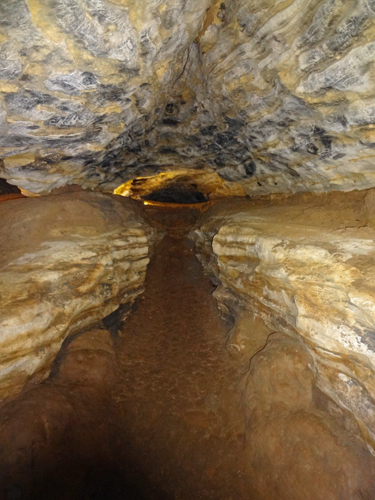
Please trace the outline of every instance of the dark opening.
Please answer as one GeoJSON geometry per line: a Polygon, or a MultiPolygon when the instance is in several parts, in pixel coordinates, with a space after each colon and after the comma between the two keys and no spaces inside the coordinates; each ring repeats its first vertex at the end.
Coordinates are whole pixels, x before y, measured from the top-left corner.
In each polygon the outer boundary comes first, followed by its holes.
{"type": "Polygon", "coordinates": [[[143,197],[143,199],[153,201],[165,203],[191,204],[198,203],[207,202],[208,198],[202,193],[192,186],[178,185],[172,185],[153,192],[148,195],[143,197]]]}
{"type": "Polygon", "coordinates": [[[0,195],[17,193],[21,193],[20,189],[16,186],[10,184],[4,179],[0,178],[0,195]]]}

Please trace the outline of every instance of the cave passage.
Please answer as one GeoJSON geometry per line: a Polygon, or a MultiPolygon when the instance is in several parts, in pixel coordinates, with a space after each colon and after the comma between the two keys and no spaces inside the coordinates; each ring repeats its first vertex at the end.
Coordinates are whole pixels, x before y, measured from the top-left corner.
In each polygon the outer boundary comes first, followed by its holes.
{"type": "MultiPolygon", "coordinates": [[[[120,307],[92,320],[86,328],[81,325],[54,351],[52,368],[48,379],[23,378],[23,391],[0,406],[0,500],[309,500],[370,500],[375,498],[374,458],[364,441],[356,419],[321,390],[315,379],[313,357],[299,338],[263,321],[259,304],[255,315],[251,304],[222,285],[229,279],[238,287],[254,279],[245,271],[256,262],[253,247],[267,248],[267,236],[275,246],[274,232],[253,235],[264,211],[277,230],[286,217],[282,206],[247,209],[249,201],[223,200],[207,209],[210,203],[191,205],[147,203],[142,207],[137,201],[109,198],[104,195],[76,192],[30,200],[13,200],[0,204],[6,216],[6,204],[12,210],[7,219],[18,221],[18,211],[27,208],[33,221],[16,235],[41,237],[51,245],[74,222],[88,231],[95,212],[94,229],[98,226],[104,236],[85,252],[82,259],[71,262],[71,245],[58,263],[77,279],[78,272],[83,273],[85,287],[96,285],[95,292],[89,291],[90,301],[100,289],[107,301],[111,283],[118,294],[118,279],[127,276],[127,288],[120,307]],[[113,266],[98,284],[98,275],[109,261],[123,257],[116,276],[113,266]],[[121,240],[112,227],[115,212],[126,231],[121,240]],[[145,246],[146,237],[133,220],[154,231],[148,235],[153,246],[145,246]],[[56,223],[63,206],[66,213],[56,234],[56,223]],[[240,233],[248,217],[251,233],[240,233]],[[114,242],[121,242],[106,253],[112,233],[114,242]],[[100,201],[101,217],[91,207],[100,201]],[[87,255],[95,254],[95,260],[86,264],[87,255]],[[230,212],[240,215],[236,220],[227,217],[230,212]],[[228,314],[222,317],[217,304],[228,314]],[[203,272],[209,273],[217,288],[203,272]]],[[[57,310],[73,301],[80,282],[58,295],[57,310]]],[[[329,229],[348,200],[343,195],[327,214],[329,229]]],[[[31,296],[31,286],[26,299],[46,302],[67,279],[65,273],[51,294],[31,296]]],[[[296,211],[287,204],[286,215],[306,221],[305,204],[296,211]]],[[[42,284],[51,261],[43,245],[42,284]]],[[[264,297],[267,282],[258,276],[258,286],[251,289],[264,297]]],[[[39,349],[33,336],[31,346],[33,356],[45,353],[48,343],[39,349]]],[[[346,223],[362,225],[358,206],[346,223]]],[[[273,259],[269,276],[277,278],[275,289],[282,285],[273,259]]],[[[286,228],[290,239],[304,230],[298,225],[286,228]]],[[[310,224],[308,230],[324,236],[325,226],[310,224]]],[[[23,351],[18,357],[26,368],[29,359],[23,351]]],[[[85,239],[78,233],[79,252],[85,239]]],[[[28,246],[32,269],[36,261],[28,246]]],[[[26,273],[25,267],[16,267],[17,274],[26,273]]],[[[50,251],[55,259],[56,246],[50,251]]]]}
{"type": "Polygon", "coordinates": [[[222,318],[212,295],[214,288],[195,256],[193,243],[188,240],[187,231],[199,214],[198,210],[187,208],[162,209],[151,206],[146,209],[153,223],[169,231],[156,248],[148,269],[144,294],[137,299],[134,310],[118,330],[109,319],[104,322],[113,332],[112,339],[102,326],[67,341],[56,361],[49,379],[5,406],[0,413],[1,498],[54,499],[208,499],[238,500],[248,498],[250,489],[245,471],[244,447],[245,421],[240,401],[241,368],[224,347],[231,324],[222,318]]]}
{"type": "Polygon", "coordinates": [[[156,223],[168,228],[168,232],[157,248],[147,273],[145,292],[138,302],[137,309],[124,324],[119,349],[124,421],[148,477],[164,492],[165,498],[192,498],[239,499],[247,498],[249,490],[245,477],[244,444],[245,424],[240,402],[239,386],[240,374],[238,367],[230,358],[225,346],[228,331],[231,325],[222,319],[212,294],[214,287],[203,271],[194,254],[194,245],[187,238],[186,231],[199,213],[193,209],[164,209],[148,207],[147,211],[156,223]]]}
{"type": "Polygon", "coordinates": [[[186,204],[204,203],[208,201],[208,198],[202,193],[196,189],[196,186],[173,185],[155,191],[146,196],[143,197],[144,200],[147,200],[165,203],[186,204]]]}

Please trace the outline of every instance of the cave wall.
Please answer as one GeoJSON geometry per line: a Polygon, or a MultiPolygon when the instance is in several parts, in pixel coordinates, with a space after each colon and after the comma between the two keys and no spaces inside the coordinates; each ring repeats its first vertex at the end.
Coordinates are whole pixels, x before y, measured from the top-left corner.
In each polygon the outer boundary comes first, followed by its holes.
{"type": "Polygon", "coordinates": [[[349,190],[373,187],[375,183],[373,171],[374,145],[374,28],[375,0],[289,0],[282,2],[266,0],[220,2],[216,0],[141,0],[4,0],[0,7],[0,175],[22,188],[39,193],[48,193],[52,188],[72,183],[108,192],[133,178],[188,168],[205,172],[217,172],[227,183],[240,182],[247,194],[304,191],[349,190]]]}
{"type": "Polygon", "coordinates": [[[270,335],[264,348],[254,355],[245,374],[244,403],[246,410],[246,452],[249,474],[254,490],[253,498],[272,500],[298,500],[302,498],[309,500],[323,499],[327,500],[373,498],[375,491],[374,476],[375,458],[362,440],[359,425],[348,411],[337,404],[318,387],[314,369],[314,360],[309,352],[298,339],[284,333],[277,332],[270,335]]]}
{"type": "Polygon", "coordinates": [[[157,237],[157,231],[149,226],[136,203],[122,198],[98,193],[77,192],[38,198],[15,200],[0,204],[0,277],[0,335],[0,401],[15,395],[29,382],[39,382],[45,378],[65,338],[94,325],[122,305],[130,306],[138,294],[142,292],[149,253],[157,237]]]}
{"type": "MultiPolygon", "coordinates": [[[[261,352],[273,332],[282,332],[303,344],[311,359],[308,365],[316,381],[316,386],[342,409],[356,418],[364,444],[375,454],[375,387],[374,383],[375,355],[373,332],[375,304],[374,279],[375,275],[374,258],[375,246],[374,191],[353,192],[350,198],[342,193],[333,193],[325,195],[297,195],[252,201],[223,200],[209,209],[191,235],[196,243],[198,255],[203,265],[218,285],[215,295],[224,311],[238,317],[238,323],[228,343],[229,350],[240,353],[244,352],[248,359],[261,352]],[[259,326],[253,323],[255,317],[267,326],[259,338],[259,326]]],[[[251,397],[245,396],[245,400],[251,401],[251,397]]]]}

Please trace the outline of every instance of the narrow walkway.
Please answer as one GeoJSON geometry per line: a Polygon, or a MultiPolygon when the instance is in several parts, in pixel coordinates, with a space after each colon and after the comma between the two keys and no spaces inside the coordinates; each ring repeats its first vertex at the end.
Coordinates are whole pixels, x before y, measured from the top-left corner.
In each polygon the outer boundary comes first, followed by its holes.
{"type": "MultiPolygon", "coordinates": [[[[225,347],[227,333],[230,326],[223,321],[212,294],[214,289],[195,256],[193,245],[187,238],[186,230],[180,224],[188,220],[185,208],[182,220],[169,221],[168,213],[159,213],[158,222],[172,229],[159,244],[147,272],[146,289],[136,310],[125,323],[118,354],[121,365],[121,406],[127,431],[144,470],[160,492],[166,495],[162,498],[235,500],[248,498],[248,490],[244,476],[243,450],[244,446],[244,420],[237,386],[239,375],[225,347]]],[[[170,217],[177,217],[175,211],[170,217]]]]}

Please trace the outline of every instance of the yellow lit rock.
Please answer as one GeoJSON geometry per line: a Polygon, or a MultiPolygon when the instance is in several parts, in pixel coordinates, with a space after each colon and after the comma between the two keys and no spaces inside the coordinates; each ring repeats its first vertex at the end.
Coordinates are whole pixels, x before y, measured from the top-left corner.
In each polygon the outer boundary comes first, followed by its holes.
{"type": "Polygon", "coordinates": [[[6,157],[3,160],[6,168],[11,169],[23,166],[34,162],[35,158],[35,155],[30,153],[22,154],[22,153],[17,155],[6,157]]]}
{"type": "Polygon", "coordinates": [[[122,303],[132,302],[141,290],[148,261],[148,253],[156,234],[143,219],[134,202],[97,193],[90,193],[79,191],[56,196],[22,199],[0,204],[2,241],[0,256],[0,293],[2,298],[0,307],[1,347],[0,372],[1,385],[0,400],[16,395],[29,380],[40,381],[47,377],[51,365],[65,338],[84,327],[91,325],[111,313],[122,303]],[[109,221],[104,213],[109,205],[116,216],[109,221]],[[45,295],[46,286],[50,293],[45,295]]]}
{"type": "Polygon", "coordinates": [[[374,453],[375,447],[374,435],[375,355],[372,337],[368,330],[375,320],[375,291],[372,284],[375,276],[374,216],[372,209],[374,194],[371,190],[347,194],[340,193],[272,198],[265,197],[250,201],[224,200],[217,203],[204,214],[199,226],[191,235],[196,243],[200,260],[221,284],[214,293],[225,311],[226,300],[233,301],[233,295],[240,300],[239,309],[262,319],[271,331],[279,331],[298,339],[311,355],[319,388],[340,405],[350,411],[362,430],[362,438],[374,453]]]}

